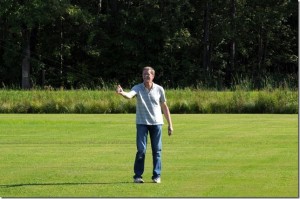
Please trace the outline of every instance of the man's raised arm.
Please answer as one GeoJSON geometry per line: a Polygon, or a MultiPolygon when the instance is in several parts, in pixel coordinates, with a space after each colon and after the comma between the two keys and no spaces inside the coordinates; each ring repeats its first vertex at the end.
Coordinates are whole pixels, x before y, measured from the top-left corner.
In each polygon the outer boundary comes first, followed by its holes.
{"type": "Polygon", "coordinates": [[[135,96],[135,92],[132,91],[128,92],[123,91],[122,87],[119,85],[118,85],[116,90],[117,94],[121,95],[125,98],[130,99],[134,97],[135,96]]]}

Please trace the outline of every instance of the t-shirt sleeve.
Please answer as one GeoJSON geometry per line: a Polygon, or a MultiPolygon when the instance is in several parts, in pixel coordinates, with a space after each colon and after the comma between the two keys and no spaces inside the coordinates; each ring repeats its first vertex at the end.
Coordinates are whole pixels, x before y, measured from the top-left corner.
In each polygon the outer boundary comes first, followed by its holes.
{"type": "Polygon", "coordinates": [[[138,85],[137,85],[133,87],[129,93],[130,95],[134,96],[138,93],[139,87],[138,89],[138,85]]]}
{"type": "Polygon", "coordinates": [[[167,101],[165,96],[165,92],[163,88],[161,88],[160,91],[160,103],[163,103],[167,101]]]}

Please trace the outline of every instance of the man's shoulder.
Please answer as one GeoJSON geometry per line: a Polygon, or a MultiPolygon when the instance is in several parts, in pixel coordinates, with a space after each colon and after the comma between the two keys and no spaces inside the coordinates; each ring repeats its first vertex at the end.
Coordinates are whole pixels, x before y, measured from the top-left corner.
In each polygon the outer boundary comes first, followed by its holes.
{"type": "Polygon", "coordinates": [[[131,90],[135,90],[135,91],[139,90],[143,88],[143,83],[139,83],[141,84],[138,84],[134,86],[133,86],[131,90]]]}
{"type": "MultiPolygon", "coordinates": [[[[144,88],[144,84],[142,83],[140,83],[138,84],[134,86],[133,86],[131,90],[137,91],[145,89],[144,88]]],[[[155,83],[153,83],[153,89],[158,89],[156,90],[164,91],[164,88],[161,86],[155,83]]]]}
{"type": "Polygon", "coordinates": [[[161,86],[155,83],[154,84],[154,88],[158,89],[159,90],[163,90],[165,89],[161,86]]]}

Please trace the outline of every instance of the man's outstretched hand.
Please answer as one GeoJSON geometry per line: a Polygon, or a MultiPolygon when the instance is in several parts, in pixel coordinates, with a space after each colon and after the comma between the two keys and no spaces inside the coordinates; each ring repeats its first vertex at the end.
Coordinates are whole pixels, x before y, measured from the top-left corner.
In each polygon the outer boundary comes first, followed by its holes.
{"type": "Polygon", "coordinates": [[[116,91],[118,94],[122,93],[123,91],[122,87],[119,85],[118,84],[116,91]]]}

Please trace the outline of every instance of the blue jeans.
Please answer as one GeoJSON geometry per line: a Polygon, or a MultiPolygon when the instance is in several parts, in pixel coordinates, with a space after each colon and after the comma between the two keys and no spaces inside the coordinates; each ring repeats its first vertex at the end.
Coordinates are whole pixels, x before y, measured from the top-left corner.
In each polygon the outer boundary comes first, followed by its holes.
{"type": "Polygon", "coordinates": [[[152,179],[159,177],[160,177],[161,173],[161,163],[162,137],[162,125],[145,125],[137,124],[136,126],[137,130],[136,143],[137,147],[137,151],[134,166],[134,174],[135,172],[134,178],[142,178],[142,175],[144,172],[145,157],[147,145],[148,131],[150,135],[150,136],[153,160],[153,174],[152,179]]]}

